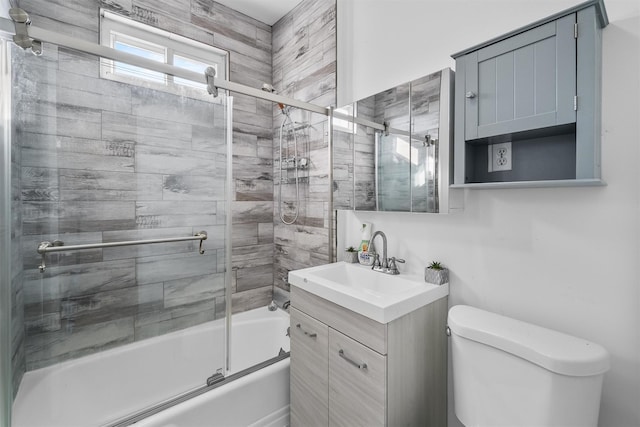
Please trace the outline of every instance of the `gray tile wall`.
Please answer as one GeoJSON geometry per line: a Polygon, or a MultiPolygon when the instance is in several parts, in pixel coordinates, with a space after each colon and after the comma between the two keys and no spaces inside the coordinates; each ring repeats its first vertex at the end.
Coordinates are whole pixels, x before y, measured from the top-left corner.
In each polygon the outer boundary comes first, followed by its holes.
{"type": "Polygon", "coordinates": [[[218,214],[224,205],[223,192],[216,190],[224,184],[225,155],[217,152],[220,137],[215,129],[224,113],[223,105],[101,79],[96,58],[79,55],[48,45],[43,58],[19,52],[14,58],[14,72],[18,79],[16,86],[20,99],[14,119],[17,139],[21,142],[21,182],[24,310],[26,366],[29,370],[200,323],[220,316],[218,309],[224,298],[224,254],[222,240],[225,217],[218,214]],[[207,252],[199,256],[194,242],[87,250],[47,256],[47,268],[44,274],[38,271],[39,257],[34,250],[40,241],[63,240],[67,245],[192,235],[203,228],[212,236],[205,244],[207,252]],[[213,136],[204,139],[199,136],[201,132],[213,136]]]}
{"type": "MultiPolygon", "coordinates": [[[[272,298],[273,264],[273,200],[272,107],[270,102],[234,93],[233,127],[233,171],[235,192],[232,204],[233,241],[232,246],[233,287],[232,306],[235,313],[268,304],[272,298]]],[[[191,23],[213,33],[215,46],[230,51],[230,80],[249,86],[258,88],[271,81],[272,61],[271,27],[265,24],[217,3],[205,0],[191,0],[191,23]]]]}
{"type": "MultiPolygon", "coordinates": [[[[291,113],[293,120],[304,125],[298,130],[299,156],[310,158],[310,167],[302,174],[304,178],[300,186],[299,218],[293,225],[285,225],[280,221],[278,210],[279,185],[282,185],[283,209],[287,218],[291,218],[296,198],[292,171],[288,171],[286,183],[278,182],[279,167],[278,134],[283,115],[274,107],[274,196],[275,211],[273,216],[275,243],[274,265],[276,270],[274,280],[276,290],[289,291],[289,286],[283,279],[290,270],[328,263],[328,235],[329,215],[328,204],[330,188],[328,177],[328,145],[326,117],[295,110],[291,113]]],[[[299,100],[310,102],[323,106],[335,106],[336,98],[336,9],[335,0],[305,0],[273,26],[273,85],[281,93],[299,100]]]]}
{"type": "MultiPolygon", "coordinates": [[[[100,79],[97,59],[48,46],[43,57],[22,56],[18,65],[24,99],[17,120],[18,139],[22,142],[21,188],[24,270],[23,292],[16,292],[16,306],[24,299],[27,370],[193,325],[220,316],[222,306],[224,251],[218,242],[223,238],[224,210],[221,187],[225,164],[222,135],[214,129],[222,117],[221,107],[206,102],[100,79]],[[70,244],[188,235],[203,228],[209,232],[206,255],[197,255],[195,242],[63,253],[48,257],[49,268],[43,276],[38,271],[37,242],[59,238],[70,244]]],[[[114,10],[141,21],[230,51],[230,77],[233,81],[258,87],[271,80],[271,28],[219,4],[203,0],[137,1],[23,0],[21,4],[36,25],[98,42],[98,7],[114,10]]],[[[234,171],[233,223],[234,311],[262,306],[271,300],[273,277],[273,192],[272,105],[249,97],[235,96],[233,129],[234,171]]]]}

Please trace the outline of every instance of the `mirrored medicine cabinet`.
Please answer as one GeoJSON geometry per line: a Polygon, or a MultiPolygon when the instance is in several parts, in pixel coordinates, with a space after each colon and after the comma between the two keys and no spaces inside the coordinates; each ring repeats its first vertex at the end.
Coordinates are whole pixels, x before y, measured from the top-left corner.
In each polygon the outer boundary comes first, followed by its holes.
{"type": "Polygon", "coordinates": [[[454,72],[447,68],[384,91],[335,110],[333,121],[333,176],[334,208],[344,210],[431,213],[449,213],[449,192],[451,161],[454,72]]]}

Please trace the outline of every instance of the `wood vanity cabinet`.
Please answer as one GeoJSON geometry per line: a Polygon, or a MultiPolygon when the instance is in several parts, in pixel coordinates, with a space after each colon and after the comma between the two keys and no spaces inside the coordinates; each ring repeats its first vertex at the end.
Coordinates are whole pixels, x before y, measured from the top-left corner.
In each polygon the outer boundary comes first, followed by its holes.
{"type": "Polygon", "coordinates": [[[328,362],[329,330],[328,326],[292,307],[290,313],[291,363],[290,368],[291,426],[328,426],[328,362]]]}
{"type": "Polygon", "coordinates": [[[515,31],[452,55],[456,62],[455,94],[454,187],[476,188],[557,186],[572,185],[600,185],[600,139],[601,29],[608,24],[605,8],[601,0],[593,0],[574,7],[515,31]],[[510,171],[493,167],[491,145],[511,142],[510,171]]]}
{"type": "Polygon", "coordinates": [[[386,324],[379,323],[296,287],[291,286],[291,427],[322,426],[446,426],[447,404],[447,342],[446,335],[447,297],[443,298],[386,324]]]}

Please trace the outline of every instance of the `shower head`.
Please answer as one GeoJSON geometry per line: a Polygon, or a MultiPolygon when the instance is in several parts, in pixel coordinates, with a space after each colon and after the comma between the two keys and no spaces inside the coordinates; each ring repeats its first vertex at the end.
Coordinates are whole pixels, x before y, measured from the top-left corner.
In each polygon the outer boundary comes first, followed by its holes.
{"type": "MultiPolygon", "coordinates": [[[[275,94],[277,94],[277,92],[274,87],[270,84],[266,83],[263,83],[262,88],[261,88],[263,91],[275,94]]],[[[278,105],[280,109],[284,114],[285,111],[285,105],[281,103],[278,103],[278,105]]]]}

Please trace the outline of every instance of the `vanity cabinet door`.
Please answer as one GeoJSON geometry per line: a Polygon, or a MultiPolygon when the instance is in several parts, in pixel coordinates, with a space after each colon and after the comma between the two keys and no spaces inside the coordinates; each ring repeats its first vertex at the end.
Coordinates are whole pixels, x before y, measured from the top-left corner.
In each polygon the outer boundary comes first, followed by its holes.
{"type": "Polygon", "coordinates": [[[576,93],[576,40],[574,36],[575,13],[564,17],[495,43],[461,57],[457,61],[457,72],[464,70],[464,98],[457,97],[464,100],[465,116],[465,140],[471,140],[577,122],[574,107],[574,97],[576,93]]]}
{"type": "Polygon", "coordinates": [[[326,427],[328,423],[328,326],[291,307],[290,327],[291,349],[290,374],[291,416],[291,427],[322,426],[326,427]]]}
{"type": "Polygon", "coordinates": [[[364,427],[381,426],[386,425],[386,392],[387,380],[386,357],[350,338],[330,328],[329,331],[329,426],[336,426],[353,427],[360,426],[364,427]]]}

